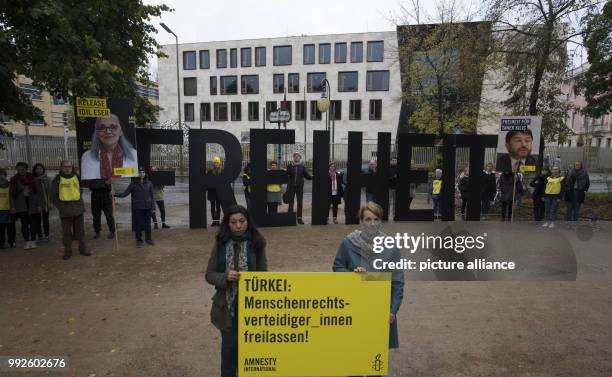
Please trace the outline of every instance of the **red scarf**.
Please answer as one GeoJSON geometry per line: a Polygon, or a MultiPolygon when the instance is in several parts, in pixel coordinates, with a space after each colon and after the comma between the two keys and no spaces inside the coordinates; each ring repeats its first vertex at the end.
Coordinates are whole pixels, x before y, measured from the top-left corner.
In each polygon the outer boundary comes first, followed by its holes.
{"type": "Polygon", "coordinates": [[[34,177],[31,173],[27,172],[23,175],[18,174],[18,173],[13,176],[10,181],[11,190],[14,192],[16,191],[19,184],[23,186],[30,186],[30,190],[35,193],[36,189],[36,188],[34,184],[34,177]]]}
{"type": "Polygon", "coordinates": [[[114,174],[114,168],[123,168],[123,154],[121,148],[117,146],[113,151],[112,160],[112,167],[109,163],[106,152],[100,150],[100,177],[106,179],[113,177],[117,177],[114,174]]]}
{"type": "Polygon", "coordinates": [[[328,171],[329,176],[332,181],[332,182],[336,181],[336,172],[328,171]]]}

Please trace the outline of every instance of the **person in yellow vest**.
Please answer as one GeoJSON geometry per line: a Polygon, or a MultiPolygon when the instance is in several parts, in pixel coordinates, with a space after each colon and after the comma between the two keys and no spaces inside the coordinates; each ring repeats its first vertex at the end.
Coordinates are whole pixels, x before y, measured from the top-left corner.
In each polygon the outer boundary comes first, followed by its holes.
{"type": "Polygon", "coordinates": [[[74,171],[73,165],[71,161],[65,160],[61,164],[61,169],[59,174],[54,178],[50,188],[50,198],[53,204],[58,210],[63,230],[64,260],[69,259],[72,255],[73,227],[74,229],[74,235],[78,241],[79,245],[79,254],[90,257],[91,253],[87,251],[85,243],[84,227],[84,214],[85,208],[83,202],[79,177],[74,171]]]}
{"type": "Polygon", "coordinates": [[[434,178],[431,182],[428,192],[428,202],[433,201],[434,218],[440,218],[440,202],[442,183],[442,170],[436,168],[434,178]]]}
{"type": "Polygon", "coordinates": [[[247,210],[250,214],[251,210],[251,176],[250,163],[248,163],[243,170],[243,174],[242,178],[245,198],[246,203],[247,207],[247,210]]]}
{"type": "MultiPolygon", "coordinates": [[[[219,226],[221,217],[221,204],[218,197],[216,189],[211,187],[212,188],[207,188],[207,197],[209,201],[212,220],[211,226],[219,226]]],[[[208,169],[207,174],[218,175],[222,174],[222,159],[218,156],[214,156],[212,161],[213,165],[211,169],[208,169]]]]}
{"type": "Polygon", "coordinates": [[[551,175],[546,178],[546,184],[544,193],[545,213],[543,227],[554,228],[554,222],[556,221],[558,212],[559,204],[564,191],[564,182],[565,177],[561,176],[559,166],[554,166],[551,170],[551,175]]]}
{"type": "Polygon", "coordinates": [[[0,169],[0,249],[6,249],[6,240],[8,237],[8,245],[12,248],[16,248],[16,235],[15,222],[10,210],[11,206],[10,191],[10,182],[6,179],[7,173],[5,169],[0,169]]]}
{"type": "MultiPolygon", "coordinates": [[[[281,184],[267,184],[267,205],[268,213],[278,213],[278,206],[282,201],[281,184]]],[[[278,166],[277,162],[273,161],[270,164],[270,170],[278,170],[278,166]]]]}

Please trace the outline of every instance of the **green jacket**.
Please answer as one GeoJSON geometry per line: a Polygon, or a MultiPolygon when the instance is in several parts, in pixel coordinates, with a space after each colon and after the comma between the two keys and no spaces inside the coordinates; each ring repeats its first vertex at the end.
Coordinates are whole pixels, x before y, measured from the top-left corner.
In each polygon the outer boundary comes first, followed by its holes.
{"type": "MultiPolygon", "coordinates": [[[[205,277],[207,282],[215,286],[216,292],[212,298],[211,317],[211,321],[214,326],[221,330],[232,328],[232,322],[226,300],[227,276],[225,265],[225,249],[221,247],[215,242],[209,259],[205,277]]],[[[250,247],[248,253],[249,271],[267,271],[267,261],[264,249],[257,253],[250,247]]]]}
{"type": "MultiPolygon", "coordinates": [[[[59,193],[60,173],[52,181],[49,194],[49,198],[55,207],[58,209],[60,218],[65,218],[78,216],[84,213],[85,209],[84,204],[82,197],[83,190],[81,186],[81,198],[76,201],[60,201],[59,197],[59,193]]],[[[71,176],[64,178],[70,178],[71,176]]]]}

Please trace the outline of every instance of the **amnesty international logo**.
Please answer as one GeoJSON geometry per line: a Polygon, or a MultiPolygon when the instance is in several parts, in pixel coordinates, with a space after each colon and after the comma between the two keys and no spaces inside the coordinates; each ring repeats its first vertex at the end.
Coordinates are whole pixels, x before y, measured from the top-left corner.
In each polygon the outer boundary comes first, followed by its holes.
{"type": "Polygon", "coordinates": [[[381,354],[377,354],[374,361],[372,363],[372,368],[373,370],[378,372],[382,370],[383,366],[383,362],[381,359],[381,354]]]}

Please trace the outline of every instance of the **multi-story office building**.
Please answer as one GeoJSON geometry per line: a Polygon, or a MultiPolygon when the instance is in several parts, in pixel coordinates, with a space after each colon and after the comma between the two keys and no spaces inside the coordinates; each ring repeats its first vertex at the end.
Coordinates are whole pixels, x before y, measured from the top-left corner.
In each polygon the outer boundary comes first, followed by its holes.
{"type": "Polygon", "coordinates": [[[177,85],[175,45],[165,45],[162,50],[168,57],[159,60],[158,73],[161,112],[159,121],[178,120],[177,87],[180,92],[181,119],[192,128],[214,128],[229,131],[243,141],[248,141],[249,128],[263,128],[265,118],[266,127],[277,128],[277,123],[269,123],[269,113],[282,108],[284,95],[292,119],[287,125],[287,129],[296,129],[296,142],[303,142],[305,127],[308,142],[312,142],[312,130],[325,130],[326,115],[333,119],[335,142],[346,142],[348,131],[362,131],[365,139],[375,140],[378,132],[391,132],[395,140],[401,104],[401,88],[399,62],[396,55],[397,47],[396,31],[386,32],[360,33],[192,43],[180,44],[178,48],[179,60],[179,76],[177,85]],[[322,79],[328,79],[331,91],[331,105],[327,115],[320,113],[315,102],[322,96],[322,79]]]}

